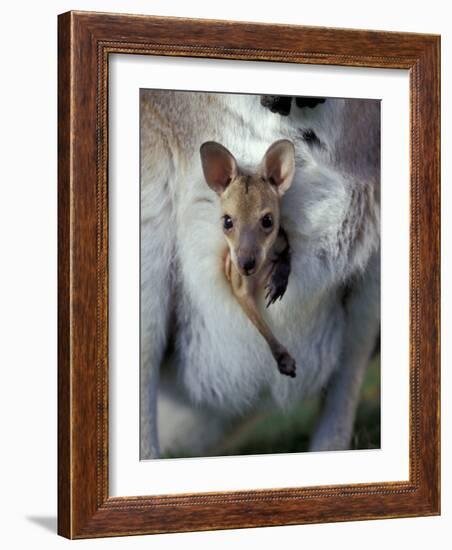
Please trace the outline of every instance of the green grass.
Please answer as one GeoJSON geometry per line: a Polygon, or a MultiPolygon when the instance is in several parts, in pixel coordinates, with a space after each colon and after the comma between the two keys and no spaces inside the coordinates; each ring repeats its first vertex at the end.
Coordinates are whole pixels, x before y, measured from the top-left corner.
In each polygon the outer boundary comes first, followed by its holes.
{"type": "Polygon", "coordinates": [[[363,385],[361,398],[357,413],[352,440],[352,445],[354,449],[371,449],[380,448],[380,359],[379,357],[372,362],[369,368],[363,385]]]}

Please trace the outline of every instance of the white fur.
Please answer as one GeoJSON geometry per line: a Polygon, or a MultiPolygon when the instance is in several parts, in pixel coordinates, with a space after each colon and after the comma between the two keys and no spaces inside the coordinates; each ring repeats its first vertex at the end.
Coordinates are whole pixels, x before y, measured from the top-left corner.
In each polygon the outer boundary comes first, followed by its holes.
{"type": "MultiPolygon", "coordinates": [[[[347,124],[361,140],[359,121],[347,120],[350,113],[359,114],[356,104],[342,100],[330,100],[314,109],[295,110],[291,117],[282,117],[262,107],[258,96],[158,91],[143,91],[141,120],[142,252],[141,281],[142,457],[159,455],[156,418],[158,373],[170,332],[175,334],[177,368],[191,400],[222,412],[238,412],[255,405],[263,391],[269,391],[279,405],[284,406],[325,386],[335,372],[347,372],[342,393],[329,401],[331,411],[319,424],[319,436],[313,438],[313,448],[347,448],[357,400],[355,389],[348,394],[348,388],[358,387],[378,330],[379,318],[379,268],[377,260],[379,248],[379,218],[378,167],[368,160],[353,157],[367,151],[344,134],[347,124]],[[280,374],[265,343],[233,297],[223,273],[222,256],[225,244],[221,228],[218,197],[205,184],[198,149],[204,141],[219,141],[232,152],[240,164],[249,168],[257,166],[269,145],[280,138],[292,139],[296,147],[297,166],[294,182],[282,202],[282,225],[288,233],[292,252],[292,271],[284,299],[265,310],[265,316],[275,335],[286,347],[297,363],[297,378],[291,379],[280,374]],[[341,285],[352,278],[361,281],[356,287],[352,314],[341,306],[341,285]],[[312,147],[300,138],[300,128],[312,128],[324,144],[324,148],[312,147]],[[356,345],[355,329],[359,326],[364,334],[356,345]],[[333,416],[340,427],[331,428],[333,416]],[[367,319],[362,329],[362,316],[367,319]]],[[[363,124],[380,124],[371,103],[361,102],[363,124]]],[[[367,147],[378,146],[368,140],[367,147]]]]}

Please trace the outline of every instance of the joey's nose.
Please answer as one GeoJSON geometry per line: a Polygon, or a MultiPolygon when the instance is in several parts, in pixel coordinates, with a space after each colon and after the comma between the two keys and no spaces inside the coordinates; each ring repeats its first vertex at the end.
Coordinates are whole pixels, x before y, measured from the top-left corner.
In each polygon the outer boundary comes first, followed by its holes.
{"type": "Polygon", "coordinates": [[[247,275],[251,273],[254,269],[256,265],[256,261],[254,257],[250,257],[252,258],[247,258],[239,263],[241,263],[242,270],[243,269],[247,275]]]}

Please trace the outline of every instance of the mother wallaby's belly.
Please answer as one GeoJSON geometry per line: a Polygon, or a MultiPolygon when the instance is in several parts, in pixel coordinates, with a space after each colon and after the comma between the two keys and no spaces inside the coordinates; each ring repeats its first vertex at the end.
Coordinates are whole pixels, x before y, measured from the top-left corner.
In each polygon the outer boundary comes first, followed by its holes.
{"type": "Polygon", "coordinates": [[[301,276],[296,267],[292,271],[284,298],[263,312],[265,317],[280,342],[286,347],[297,363],[297,374],[295,380],[280,373],[265,341],[237,303],[224,276],[221,250],[224,245],[220,237],[216,239],[212,230],[201,239],[202,230],[197,223],[180,240],[177,310],[178,326],[178,361],[183,380],[192,399],[217,408],[237,412],[254,403],[263,392],[269,392],[278,404],[285,406],[302,397],[317,391],[325,384],[338,363],[343,334],[343,312],[334,289],[305,295],[299,283],[301,276]]]}

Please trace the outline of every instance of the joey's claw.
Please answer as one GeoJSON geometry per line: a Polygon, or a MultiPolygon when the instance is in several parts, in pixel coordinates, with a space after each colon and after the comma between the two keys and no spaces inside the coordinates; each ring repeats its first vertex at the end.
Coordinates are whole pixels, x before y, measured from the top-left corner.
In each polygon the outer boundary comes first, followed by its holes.
{"type": "Polygon", "coordinates": [[[265,288],[267,289],[265,300],[268,300],[266,306],[267,308],[278,300],[281,300],[284,295],[287,288],[287,280],[283,277],[276,275],[271,278],[271,279],[265,288]]]}

